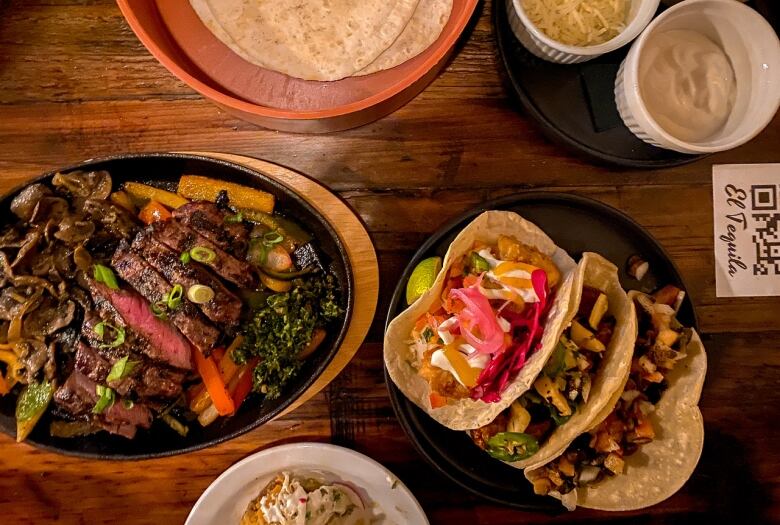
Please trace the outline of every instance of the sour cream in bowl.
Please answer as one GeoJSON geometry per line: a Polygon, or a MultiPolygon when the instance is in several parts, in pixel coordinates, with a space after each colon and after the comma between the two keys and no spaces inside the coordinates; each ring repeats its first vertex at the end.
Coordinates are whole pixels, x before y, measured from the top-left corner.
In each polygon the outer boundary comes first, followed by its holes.
{"type": "Polygon", "coordinates": [[[780,41],[769,23],[751,8],[732,0],[686,0],[667,10],[654,20],[632,46],[617,75],[615,93],[618,110],[625,124],[637,137],[653,145],[689,154],[716,152],[734,148],[752,139],[770,122],[780,105],[780,41]]]}

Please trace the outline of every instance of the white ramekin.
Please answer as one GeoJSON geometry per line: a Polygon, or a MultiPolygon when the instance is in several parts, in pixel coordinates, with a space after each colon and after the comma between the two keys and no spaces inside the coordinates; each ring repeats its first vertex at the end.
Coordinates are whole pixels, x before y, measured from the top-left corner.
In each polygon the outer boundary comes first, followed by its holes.
{"type": "Polygon", "coordinates": [[[780,106],[780,41],[769,23],[754,10],[735,0],[686,0],[670,8],[657,17],[634,43],[620,67],[615,84],[615,96],[618,110],[626,126],[640,139],[656,146],[688,154],[710,153],[734,148],[752,139],[766,127],[780,106]],[[699,31],[719,45],[731,61],[736,80],[736,98],[730,116],[721,130],[702,142],[688,142],[680,140],[665,131],[650,115],[643,101],[638,80],[638,73],[646,43],[652,34],[676,29],[686,29],[699,31]]]}
{"type": "Polygon", "coordinates": [[[628,22],[625,29],[614,38],[602,44],[591,46],[572,46],[561,43],[547,36],[530,21],[522,6],[522,0],[506,0],[508,19],[513,32],[520,42],[533,54],[547,61],[564,64],[570,64],[588,61],[606,53],[613,51],[627,44],[639,35],[648,24],[656,13],[660,0],[632,0],[628,15],[628,22]]]}

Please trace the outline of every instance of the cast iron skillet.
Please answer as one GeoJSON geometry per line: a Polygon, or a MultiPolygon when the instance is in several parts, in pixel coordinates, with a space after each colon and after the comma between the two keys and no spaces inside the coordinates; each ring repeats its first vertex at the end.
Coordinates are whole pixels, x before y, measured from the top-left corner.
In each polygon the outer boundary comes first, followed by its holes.
{"type": "MultiPolygon", "coordinates": [[[[392,297],[386,324],[405,309],[405,287],[410,274],[420,260],[435,255],[443,256],[455,236],[475,217],[486,210],[513,210],[536,224],[577,261],[584,251],[595,251],[620,267],[619,277],[623,288],[650,292],[665,284],[676,284],[685,289],[681,276],[671,259],[658,242],[636,222],[618,210],[585,197],[558,193],[524,193],[493,201],[465,213],[444,226],[419,248],[405,270],[392,297]],[[651,265],[647,275],[640,283],[626,274],[626,261],[633,254],[640,254],[651,265]]],[[[465,432],[453,431],[439,424],[405,397],[384,371],[392,406],[401,425],[418,452],[446,477],[466,489],[491,501],[523,509],[542,510],[561,510],[560,502],[551,498],[535,496],[529,483],[520,471],[492,458],[475,446],[465,432]]],[[[698,327],[692,302],[686,297],[678,315],[682,323],[688,326],[698,327]]]]}
{"type": "MultiPolygon", "coordinates": [[[[289,384],[279,399],[263,404],[256,396],[249,397],[235,416],[220,419],[204,429],[196,422],[190,424],[189,435],[185,439],[157,420],[149,431],[140,431],[134,440],[130,440],[103,432],[88,436],[69,439],[51,437],[48,432],[49,416],[44,416],[26,442],[44,449],[79,457],[103,459],[146,459],[190,452],[223,442],[256,428],[279,414],[302,394],[325,369],[335,355],[346,333],[353,305],[353,285],[351,269],[346,251],[336,232],[323,216],[292,190],[261,173],[233,163],[195,155],[168,153],[150,153],[146,154],[131,154],[87,161],[58,171],[65,172],[76,170],[107,170],[111,175],[116,189],[124,181],[137,181],[172,189],[181,175],[200,175],[254,187],[272,193],[277,201],[277,210],[295,219],[313,234],[316,243],[328,260],[331,270],[337,277],[342,289],[342,305],[345,310],[345,319],[337,331],[332,330],[319,350],[307,360],[296,379],[289,384]]],[[[14,415],[16,395],[10,394],[0,398],[0,430],[15,437],[15,424],[14,415]]],[[[11,219],[9,208],[10,200],[20,191],[20,187],[0,199],[0,226],[11,219]]],[[[48,182],[55,172],[50,172],[24,185],[34,182],[48,182]]]]}
{"type": "Polygon", "coordinates": [[[499,53],[507,73],[509,85],[528,115],[539,123],[544,133],[552,139],[599,161],[632,168],[659,168],[676,166],[700,159],[705,155],[689,155],[652,146],[633,135],[620,119],[614,99],[614,83],[619,66],[630,48],[630,43],[615,51],[581,64],[555,64],[536,57],[523,46],[514,35],[508,21],[507,6],[513,0],[493,0],[493,20],[499,53]]]}

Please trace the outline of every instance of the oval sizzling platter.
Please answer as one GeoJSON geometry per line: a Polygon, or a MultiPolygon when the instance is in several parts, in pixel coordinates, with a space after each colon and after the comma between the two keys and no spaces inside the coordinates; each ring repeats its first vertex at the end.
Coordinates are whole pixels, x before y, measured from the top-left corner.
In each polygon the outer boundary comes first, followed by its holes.
{"type": "Polygon", "coordinates": [[[511,90],[529,116],[539,123],[544,133],[552,139],[599,161],[634,168],[659,168],[676,166],[700,159],[705,155],[688,155],[652,146],[638,138],[623,124],[614,99],[614,83],[619,66],[630,48],[630,44],[593,60],[579,64],[555,64],[536,57],[519,42],[510,28],[507,9],[512,7],[512,0],[493,0],[493,22],[498,48],[511,90]]]}
{"type": "Polygon", "coordinates": [[[265,127],[284,131],[319,133],[346,129],[362,125],[382,117],[400,107],[422,91],[444,65],[456,41],[465,28],[477,5],[478,0],[454,0],[451,15],[439,38],[424,52],[399,66],[362,77],[352,77],[332,82],[305,81],[259,67],[246,61],[233,52],[213,35],[200,20],[187,0],[118,0],[118,4],[130,26],[147,49],[170,71],[188,85],[230,113],[265,127]]]}
{"type": "MultiPolygon", "coordinates": [[[[549,235],[555,243],[577,260],[585,250],[597,252],[618,266],[621,285],[625,288],[649,292],[664,284],[676,284],[686,289],[679,272],[669,256],[658,242],[636,222],[618,210],[589,198],[569,194],[532,192],[511,196],[487,203],[456,218],[440,229],[421,246],[409,263],[399,281],[390,304],[386,325],[405,308],[405,287],[412,270],[422,259],[436,255],[443,256],[455,236],[475,217],[486,210],[506,210],[516,212],[537,225],[549,235]],[[626,274],[626,261],[635,253],[642,256],[651,266],[641,283],[626,274]]],[[[488,500],[518,508],[536,510],[562,510],[560,503],[554,499],[534,495],[532,487],[519,470],[491,457],[473,444],[465,432],[453,431],[439,424],[405,397],[384,371],[392,406],[403,429],[419,453],[443,475],[462,487],[488,500]]],[[[699,327],[690,298],[687,294],[679,312],[679,319],[688,326],[699,327]]]]}
{"type": "MultiPolygon", "coordinates": [[[[45,415],[25,442],[45,449],[76,456],[103,459],[144,459],[188,452],[214,445],[238,436],[263,424],[281,413],[309,388],[337,354],[348,328],[354,301],[353,276],[347,252],[338,235],[322,214],[299,195],[273,178],[239,164],[197,155],[173,153],[135,154],[92,160],[48,173],[10,192],[0,199],[0,225],[10,220],[9,203],[23,187],[35,182],[48,182],[57,171],[65,173],[77,170],[106,170],[111,174],[115,187],[126,181],[141,182],[172,190],[181,175],[199,175],[253,187],[273,194],[279,210],[297,218],[312,233],[318,247],[329,261],[329,268],[336,276],[342,288],[342,305],[345,310],[344,320],[334,333],[329,333],[325,341],[315,354],[307,360],[300,372],[287,386],[282,396],[274,401],[264,402],[252,395],[233,416],[219,419],[206,428],[191,423],[189,435],[184,439],[157,419],[150,430],[140,432],[131,440],[101,432],[92,435],[69,439],[50,437],[48,430],[48,414],[45,415]]],[[[0,396],[0,431],[13,436],[16,424],[14,416],[16,395],[0,396]]]]}

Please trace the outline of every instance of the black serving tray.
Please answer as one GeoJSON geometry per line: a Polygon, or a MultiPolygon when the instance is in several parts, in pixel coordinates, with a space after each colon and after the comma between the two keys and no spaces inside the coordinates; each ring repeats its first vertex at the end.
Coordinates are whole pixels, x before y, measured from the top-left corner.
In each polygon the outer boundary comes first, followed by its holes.
{"type": "Polygon", "coordinates": [[[555,64],[536,57],[517,40],[509,24],[506,5],[513,0],[493,0],[493,20],[499,53],[507,74],[509,86],[527,114],[539,123],[544,133],[556,142],[563,144],[599,162],[634,168],[659,168],[676,166],[698,160],[706,155],[690,155],[655,147],[640,140],[622,123],[614,98],[614,85],[619,66],[630,48],[630,43],[617,50],[590,61],[578,64],[555,64]]]}
{"type": "MultiPolygon", "coordinates": [[[[486,210],[513,210],[538,225],[563,249],[577,260],[585,250],[597,252],[617,265],[621,284],[624,288],[650,292],[665,284],[675,284],[685,289],[682,277],[669,256],[658,242],[636,222],[618,210],[586,197],[567,194],[530,192],[511,196],[487,203],[460,216],[443,227],[422,245],[408,264],[394,292],[387,317],[387,324],[405,308],[405,290],[407,281],[413,269],[422,259],[436,255],[443,256],[455,236],[475,217],[486,210]],[[651,266],[641,283],[626,273],[626,263],[629,257],[636,254],[642,256],[651,266]]],[[[462,487],[490,501],[523,509],[555,511],[562,508],[556,500],[534,495],[530,484],[519,470],[492,458],[474,445],[464,431],[452,431],[436,422],[404,396],[384,371],[392,406],[401,425],[418,452],[446,477],[462,487]]],[[[698,327],[692,303],[686,296],[678,315],[680,321],[687,326],[698,327]]]]}

